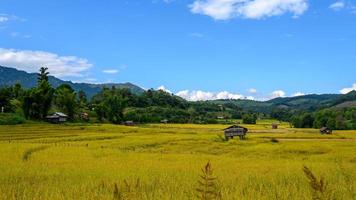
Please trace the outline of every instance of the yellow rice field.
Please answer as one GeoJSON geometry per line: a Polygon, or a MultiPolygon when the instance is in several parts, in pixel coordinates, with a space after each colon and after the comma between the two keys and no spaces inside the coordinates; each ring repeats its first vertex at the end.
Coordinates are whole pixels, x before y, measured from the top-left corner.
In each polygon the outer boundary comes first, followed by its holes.
{"type": "Polygon", "coordinates": [[[283,123],[277,130],[271,130],[271,121],[261,121],[256,125],[246,125],[249,131],[246,141],[235,139],[224,142],[222,129],[228,125],[155,124],[143,125],[132,127],[106,124],[90,125],[69,124],[65,125],[33,124],[10,126],[0,126],[0,199],[12,200],[17,199],[55,200],[60,199],[145,199],[149,200],[160,199],[197,199],[197,189],[201,173],[201,168],[210,160],[220,195],[219,199],[286,199],[291,200],[312,199],[313,193],[308,181],[302,170],[303,165],[309,167],[318,178],[323,177],[327,183],[327,198],[338,199],[356,199],[356,131],[336,131],[331,135],[320,135],[317,129],[294,129],[283,123]]]}

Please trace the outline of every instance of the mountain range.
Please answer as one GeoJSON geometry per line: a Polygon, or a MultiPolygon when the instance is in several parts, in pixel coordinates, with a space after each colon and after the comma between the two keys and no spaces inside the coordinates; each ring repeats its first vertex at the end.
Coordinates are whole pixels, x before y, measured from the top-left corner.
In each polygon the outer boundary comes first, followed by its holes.
{"type": "MultiPolygon", "coordinates": [[[[135,94],[143,93],[145,90],[138,86],[131,83],[112,83],[102,84],[80,83],[74,83],[70,81],[65,81],[60,79],[53,76],[49,76],[49,81],[52,86],[56,88],[62,84],[67,84],[71,86],[77,92],[81,90],[84,91],[89,98],[100,92],[102,88],[107,87],[111,88],[113,85],[117,88],[127,88],[131,90],[135,94]]],[[[0,66],[0,86],[9,86],[14,84],[19,83],[25,88],[31,88],[37,86],[37,73],[30,73],[12,68],[0,66]]]]}
{"type": "MultiPolygon", "coordinates": [[[[278,108],[285,108],[299,110],[311,111],[319,109],[333,107],[337,108],[348,107],[352,107],[356,106],[356,91],[353,91],[347,94],[314,94],[292,97],[277,98],[267,101],[256,101],[243,99],[239,100],[218,100],[208,101],[217,104],[234,104],[244,109],[259,112],[269,112],[273,109],[278,108]]],[[[138,94],[143,93],[145,90],[138,86],[131,83],[114,83],[102,84],[80,83],[74,83],[70,81],[65,81],[53,76],[49,76],[49,81],[53,87],[57,87],[62,84],[68,84],[76,91],[84,91],[87,95],[90,98],[102,90],[102,88],[115,86],[117,88],[129,88],[133,93],[138,94]]],[[[0,86],[8,86],[20,83],[25,88],[31,88],[36,86],[37,82],[37,73],[29,73],[12,68],[0,66],[0,86]]]]}

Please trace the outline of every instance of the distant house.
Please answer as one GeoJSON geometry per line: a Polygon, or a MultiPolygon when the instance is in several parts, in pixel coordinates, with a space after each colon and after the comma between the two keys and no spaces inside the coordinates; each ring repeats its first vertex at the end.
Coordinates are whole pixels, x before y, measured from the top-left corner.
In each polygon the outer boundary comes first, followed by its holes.
{"type": "Polygon", "coordinates": [[[168,120],[167,119],[163,119],[162,121],[161,119],[161,123],[167,124],[168,122],[168,120]]]}
{"type": "Polygon", "coordinates": [[[128,126],[133,126],[136,124],[132,121],[125,121],[123,124],[123,125],[128,126]]]}
{"type": "Polygon", "coordinates": [[[68,117],[66,114],[60,112],[56,112],[51,115],[46,116],[46,121],[50,122],[51,123],[63,123],[67,121],[68,117]]]}
{"type": "Polygon", "coordinates": [[[81,119],[85,121],[89,121],[89,114],[85,112],[82,112],[80,115],[81,119]]]}
{"type": "Polygon", "coordinates": [[[248,131],[248,129],[244,127],[237,125],[233,125],[225,129],[224,130],[225,137],[228,141],[228,139],[233,139],[234,136],[238,136],[242,141],[244,139],[246,134],[248,131]]]}
{"type": "Polygon", "coordinates": [[[272,124],[272,129],[278,129],[278,124],[274,124],[276,123],[272,124]]]}
{"type": "Polygon", "coordinates": [[[332,130],[330,128],[326,127],[323,127],[320,129],[320,133],[323,134],[332,134],[332,130]]]}

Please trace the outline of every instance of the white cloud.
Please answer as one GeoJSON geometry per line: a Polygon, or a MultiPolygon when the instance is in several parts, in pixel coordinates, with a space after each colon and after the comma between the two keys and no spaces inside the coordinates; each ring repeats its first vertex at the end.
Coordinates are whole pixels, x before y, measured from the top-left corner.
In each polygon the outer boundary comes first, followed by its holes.
{"type": "Polygon", "coordinates": [[[342,94],[346,94],[354,90],[355,92],[356,90],[356,83],[354,83],[351,87],[347,88],[344,88],[340,90],[341,95],[342,94]]]}
{"type": "Polygon", "coordinates": [[[196,32],[192,32],[194,33],[190,33],[189,36],[192,37],[199,38],[203,38],[204,36],[204,34],[196,32]]]}
{"type": "Polygon", "coordinates": [[[253,97],[244,97],[244,96],[240,94],[232,93],[225,91],[219,92],[217,93],[209,92],[198,90],[194,91],[184,90],[176,93],[176,95],[181,97],[187,100],[192,101],[203,101],[207,100],[226,99],[253,99],[253,97]]]}
{"type": "Polygon", "coordinates": [[[9,18],[5,16],[0,16],[0,23],[1,23],[5,22],[9,20],[9,18]]]}
{"type": "Polygon", "coordinates": [[[286,93],[284,91],[280,90],[275,90],[277,91],[273,91],[270,95],[270,97],[271,99],[281,97],[285,97],[286,95],[286,93]]]}
{"type": "Polygon", "coordinates": [[[22,34],[18,32],[12,32],[10,35],[15,38],[22,38],[26,39],[31,38],[31,35],[26,34],[22,34]]]}
{"type": "Polygon", "coordinates": [[[59,77],[66,77],[71,76],[82,77],[84,72],[89,69],[92,65],[87,59],[81,58],[74,56],[60,56],[54,53],[42,51],[21,50],[9,49],[0,48],[0,65],[4,66],[13,67],[17,69],[22,70],[29,72],[37,72],[40,67],[48,67],[50,74],[59,77]]]}
{"type": "Polygon", "coordinates": [[[249,88],[251,89],[248,89],[248,92],[252,94],[254,94],[258,92],[257,89],[253,88],[249,88]]]}
{"type": "Polygon", "coordinates": [[[259,19],[274,16],[282,15],[286,13],[291,13],[295,17],[297,17],[304,13],[308,8],[307,0],[195,0],[189,7],[192,13],[206,15],[211,17],[217,20],[227,20],[236,17],[240,17],[252,19],[259,19]]]}
{"type": "Polygon", "coordinates": [[[108,74],[115,74],[119,72],[119,70],[115,69],[105,69],[107,70],[103,70],[102,72],[108,74]]]}
{"type": "Polygon", "coordinates": [[[338,1],[334,3],[329,6],[329,8],[334,10],[337,11],[341,10],[341,9],[345,8],[345,3],[341,1],[338,1]]]}
{"type": "Polygon", "coordinates": [[[171,91],[166,88],[164,88],[166,87],[162,85],[158,87],[157,90],[161,90],[164,91],[168,93],[173,93],[171,91]]]}
{"type": "Polygon", "coordinates": [[[306,94],[301,92],[297,92],[292,95],[294,97],[300,96],[304,96],[306,94]]]}
{"type": "Polygon", "coordinates": [[[216,96],[217,99],[242,99],[245,97],[242,95],[238,94],[230,93],[226,91],[223,91],[216,94],[216,96]]]}
{"type": "Polygon", "coordinates": [[[3,22],[14,21],[18,21],[22,22],[26,21],[26,19],[19,17],[15,15],[11,15],[3,13],[0,13],[0,23],[3,22]]]}

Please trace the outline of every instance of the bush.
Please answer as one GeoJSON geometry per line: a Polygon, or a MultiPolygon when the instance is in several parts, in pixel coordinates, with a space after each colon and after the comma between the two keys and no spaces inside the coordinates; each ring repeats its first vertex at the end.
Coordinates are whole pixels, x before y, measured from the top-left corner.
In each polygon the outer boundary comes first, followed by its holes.
{"type": "Polygon", "coordinates": [[[21,124],[25,122],[25,119],[21,116],[16,114],[10,113],[4,113],[0,114],[0,125],[12,125],[21,124]]]}
{"type": "Polygon", "coordinates": [[[254,114],[245,114],[242,119],[244,124],[256,124],[257,118],[258,117],[254,114]]]}

